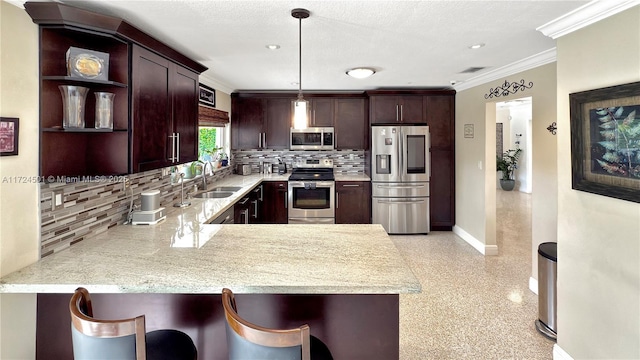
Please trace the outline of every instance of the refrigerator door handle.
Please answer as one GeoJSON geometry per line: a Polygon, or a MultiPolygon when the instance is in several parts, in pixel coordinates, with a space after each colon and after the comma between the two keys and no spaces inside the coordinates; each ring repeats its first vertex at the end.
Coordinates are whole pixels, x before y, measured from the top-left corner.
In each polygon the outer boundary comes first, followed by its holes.
{"type": "Polygon", "coordinates": [[[377,188],[385,189],[389,189],[408,188],[421,188],[426,186],[423,184],[419,184],[417,185],[377,185],[377,188]]]}
{"type": "Polygon", "coordinates": [[[408,204],[423,203],[426,201],[424,200],[379,200],[378,198],[377,202],[381,204],[408,204]]]}

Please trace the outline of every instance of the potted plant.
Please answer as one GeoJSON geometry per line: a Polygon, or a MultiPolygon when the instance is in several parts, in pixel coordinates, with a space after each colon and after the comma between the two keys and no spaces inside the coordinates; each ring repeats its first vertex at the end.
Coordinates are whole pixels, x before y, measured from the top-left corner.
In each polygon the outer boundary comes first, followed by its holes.
{"type": "Polygon", "coordinates": [[[514,172],[517,168],[519,157],[522,151],[521,149],[509,149],[501,156],[503,157],[496,156],[497,164],[497,171],[502,171],[502,177],[500,181],[501,188],[506,191],[512,191],[515,185],[514,172]]]}

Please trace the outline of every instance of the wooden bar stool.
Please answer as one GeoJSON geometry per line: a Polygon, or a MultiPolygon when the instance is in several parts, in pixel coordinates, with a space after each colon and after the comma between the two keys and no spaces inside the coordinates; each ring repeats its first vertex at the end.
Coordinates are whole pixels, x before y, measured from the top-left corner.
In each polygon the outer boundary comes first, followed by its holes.
{"type": "Polygon", "coordinates": [[[306,324],[294,329],[272,329],[259,326],[246,321],[238,315],[233,293],[230,289],[224,288],[222,294],[222,301],[225,314],[227,341],[229,356],[229,360],[244,360],[248,359],[257,360],[333,360],[331,353],[323,342],[310,334],[310,328],[306,324]]]}
{"type": "Polygon", "coordinates": [[[69,306],[71,317],[74,360],[98,359],[105,360],[197,360],[197,350],[191,338],[185,333],[175,330],[158,330],[145,333],[145,316],[143,315],[134,318],[115,320],[102,320],[93,318],[93,313],[91,299],[88,291],[80,286],[75,292],[70,301],[69,306]]]}

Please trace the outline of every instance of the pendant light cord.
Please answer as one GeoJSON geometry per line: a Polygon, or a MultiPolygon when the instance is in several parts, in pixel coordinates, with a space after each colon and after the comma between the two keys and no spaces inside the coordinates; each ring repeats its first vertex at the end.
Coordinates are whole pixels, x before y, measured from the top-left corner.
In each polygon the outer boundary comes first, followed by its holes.
{"type": "Polygon", "coordinates": [[[302,61],[301,59],[302,55],[302,51],[301,46],[302,48],[301,30],[301,26],[302,18],[299,18],[299,69],[299,86],[298,99],[301,100],[303,99],[302,91],[301,78],[301,65],[302,61]]]}

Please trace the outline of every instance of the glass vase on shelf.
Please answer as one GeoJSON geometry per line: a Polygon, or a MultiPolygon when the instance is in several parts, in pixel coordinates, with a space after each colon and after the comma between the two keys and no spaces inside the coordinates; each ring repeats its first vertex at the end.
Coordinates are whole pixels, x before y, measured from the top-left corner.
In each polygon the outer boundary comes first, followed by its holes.
{"type": "Polygon", "coordinates": [[[95,129],[113,129],[113,101],[115,94],[107,92],[96,92],[95,95],[96,99],[95,116],[95,129]]]}
{"type": "Polygon", "coordinates": [[[63,111],[63,129],[84,128],[85,126],[85,118],[84,120],[86,96],[89,89],[81,86],[65,85],[59,85],[58,87],[62,95],[63,111]]]}

